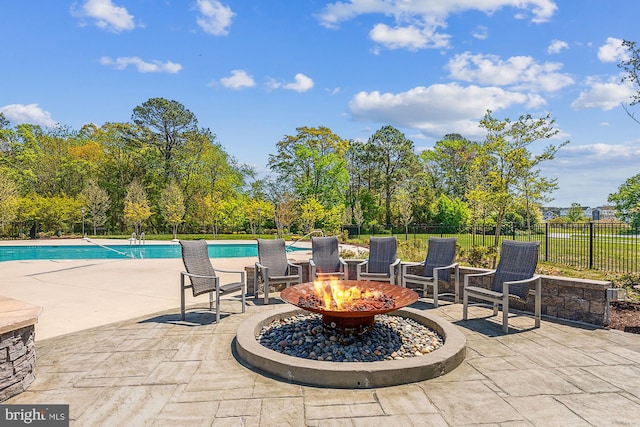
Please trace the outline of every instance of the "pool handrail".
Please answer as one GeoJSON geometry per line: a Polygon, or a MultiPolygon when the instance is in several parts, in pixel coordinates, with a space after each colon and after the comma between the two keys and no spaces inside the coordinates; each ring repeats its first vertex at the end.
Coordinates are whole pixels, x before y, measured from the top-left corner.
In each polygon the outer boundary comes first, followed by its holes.
{"type": "Polygon", "coordinates": [[[313,234],[318,234],[318,233],[323,237],[325,236],[323,231],[318,229],[314,230],[313,230],[302,237],[287,245],[286,247],[287,249],[293,246],[300,241],[306,238],[311,236],[313,234]]]}

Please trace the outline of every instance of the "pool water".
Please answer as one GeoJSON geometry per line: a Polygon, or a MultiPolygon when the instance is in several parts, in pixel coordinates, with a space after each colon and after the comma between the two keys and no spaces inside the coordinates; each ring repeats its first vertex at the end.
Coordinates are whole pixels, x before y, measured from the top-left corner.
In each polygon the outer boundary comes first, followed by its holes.
{"type": "MultiPolygon", "coordinates": [[[[31,246],[0,246],[0,261],[23,260],[54,260],[87,259],[124,259],[128,258],[143,259],[154,259],[181,258],[181,248],[179,244],[128,245],[110,245],[104,246],[87,244],[89,245],[31,246]]],[[[212,244],[208,245],[209,258],[223,258],[252,257],[258,255],[256,244],[212,244]]],[[[302,249],[292,247],[287,249],[293,251],[302,249]]]]}

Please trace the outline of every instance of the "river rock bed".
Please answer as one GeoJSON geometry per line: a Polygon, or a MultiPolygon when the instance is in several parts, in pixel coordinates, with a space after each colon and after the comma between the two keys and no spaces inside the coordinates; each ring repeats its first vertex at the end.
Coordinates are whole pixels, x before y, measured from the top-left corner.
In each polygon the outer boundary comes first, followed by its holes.
{"type": "Polygon", "coordinates": [[[284,319],[277,320],[262,328],[256,339],[263,346],[283,354],[312,360],[342,362],[368,362],[388,360],[396,360],[424,355],[437,349],[443,345],[443,338],[434,331],[411,319],[390,315],[377,315],[373,328],[361,335],[340,333],[326,330],[323,326],[320,315],[311,313],[295,315],[284,319]]]}

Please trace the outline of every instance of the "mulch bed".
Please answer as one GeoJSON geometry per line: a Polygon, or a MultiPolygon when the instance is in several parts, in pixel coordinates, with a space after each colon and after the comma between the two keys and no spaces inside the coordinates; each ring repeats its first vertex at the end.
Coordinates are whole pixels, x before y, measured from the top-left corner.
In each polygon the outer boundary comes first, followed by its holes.
{"type": "Polygon", "coordinates": [[[612,302],[610,306],[611,307],[610,314],[610,323],[608,327],[611,329],[616,329],[631,333],[640,334],[640,303],[621,301],[616,302],[612,302]]]}

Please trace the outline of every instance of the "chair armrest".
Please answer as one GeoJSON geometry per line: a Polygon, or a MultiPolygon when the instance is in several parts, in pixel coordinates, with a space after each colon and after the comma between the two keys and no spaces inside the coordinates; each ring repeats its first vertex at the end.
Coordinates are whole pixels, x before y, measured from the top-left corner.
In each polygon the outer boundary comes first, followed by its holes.
{"type": "MultiPolygon", "coordinates": [[[[362,268],[366,265],[368,270],[368,259],[366,260],[361,262],[357,264],[356,263],[356,267],[357,273],[358,273],[362,272],[362,268]]],[[[367,271],[366,269],[365,271],[367,271]]]]}
{"type": "Polygon", "coordinates": [[[347,268],[347,264],[345,260],[341,257],[339,257],[339,261],[342,266],[346,269],[347,268]]]}
{"type": "Polygon", "coordinates": [[[186,272],[182,271],[184,272],[181,272],[181,275],[190,277],[199,278],[217,279],[219,277],[215,276],[212,276],[198,275],[186,272]]]}
{"type": "Polygon", "coordinates": [[[263,265],[256,261],[255,266],[255,273],[256,277],[259,275],[261,275],[264,281],[268,277],[268,273],[269,267],[263,265]]]}
{"type": "Polygon", "coordinates": [[[397,258],[391,265],[390,263],[390,267],[394,267],[399,266],[401,261],[400,258],[397,258]]]}
{"type": "Polygon", "coordinates": [[[287,263],[289,266],[297,269],[297,273],[298,275],[302,275],[302,266],[297,264],[295,264],[289,261],[287,261],[287,263]]]}
{"type": "Polygon", "coordinates": [[[505,294],[509,294],[509,286],[513,284],[524,284],[531,283],[540,279],[541,279],[541,275],[535,275],[530,278],[517,281],[507,281],[503,282],[503,290],[505,294]]]}
{"type": "Polygon", "coordinates": [[[424,262],[402,262],[401,265],[402,272],[403,276],[407,274],[407,270],[409,267],[418,266],[424,265],[424,262]]]}
{"type": "Polygon", "coordinates": [[[469,282],[469,278],[488,276],[495,274],[495,270],[490,270],[490,271],[482,273],[470,274],[465,275],[464,278],[464,283],[463,287],[465,288],[467,287],[469,282]]]}
{"type": "Polygon", "coordinates": [[[309,262],[310,267],[315,267],[315,264],[312,257],[311,259],[310,257],[309,262]]]}
{"type": "Polygon", "coordinates": [[[458,264],[457,262],[447,266],[437,267],[433,269],[433,277],[435,278],[439,278],[439,272],[449,270],[458,266],[458,264]]]}

